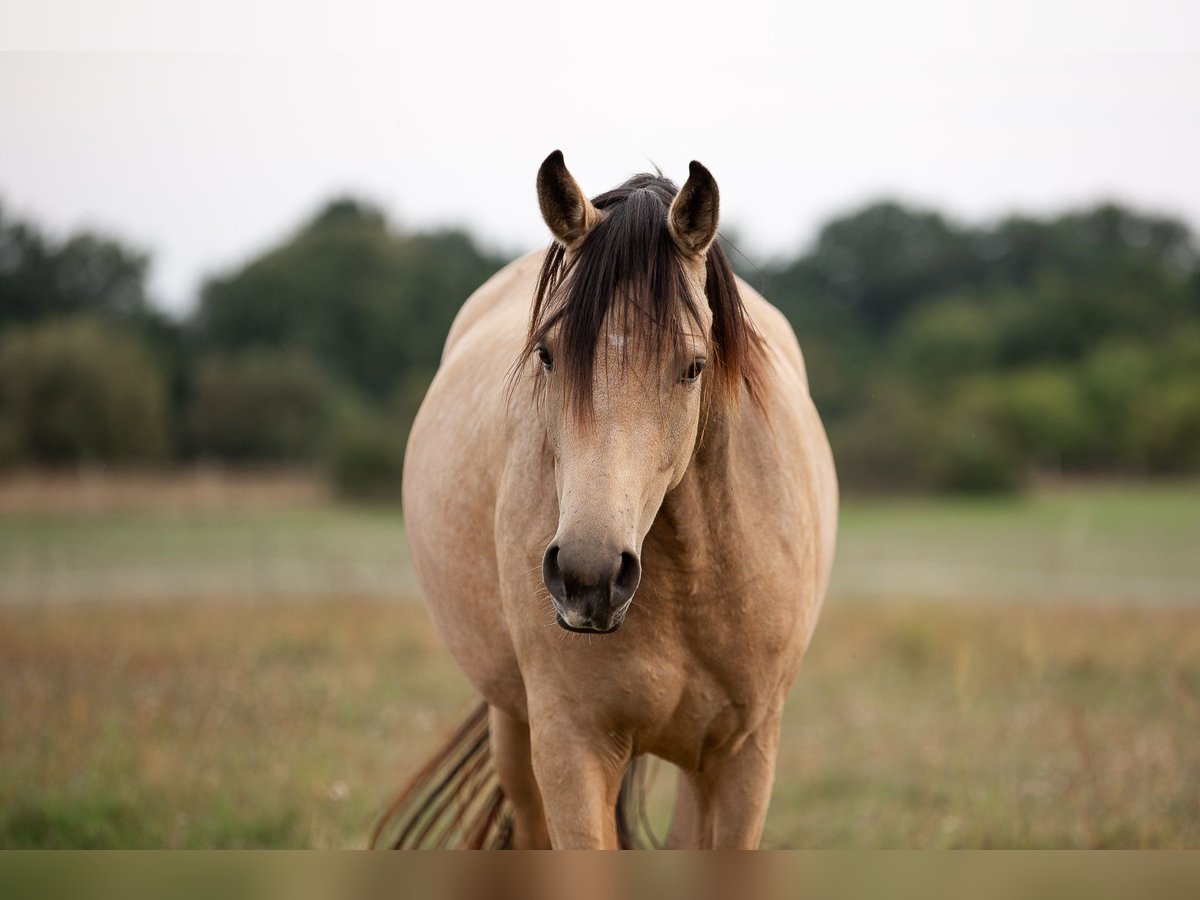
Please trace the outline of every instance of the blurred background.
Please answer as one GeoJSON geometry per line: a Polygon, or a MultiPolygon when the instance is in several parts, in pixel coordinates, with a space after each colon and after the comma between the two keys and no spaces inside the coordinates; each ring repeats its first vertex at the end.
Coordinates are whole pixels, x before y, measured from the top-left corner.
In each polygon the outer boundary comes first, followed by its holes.
{"type": "Polygon", "coordinates": [[[808,13],[767,4],[569,11],[534,2],[512,10],[381,10],[354,3],[334,17],[307,5],[158,10],[119,2],[100,12],[60,0],[0,15],[4,50],[68,50],[0,55],[0,846],[360,846],[382,806],[472,697],[426,621],[406,554],[399,499],[405,439],[459,305],[496,269],[546,242],[532,187],[538,163],[557,147],[589,194],[657,165],[679,181],[698,157],[721,182],[726,249],[740,274],[786,313],[801,341],[845,496],[834,591],[790,706],[767,842],[774,846],[1195,846],[1200,838],[1200,247],[1200,56],[1182,50],[1200,15],[1173,3],[1038,6],[1041,27],[1030,33],[1023,4],[986,5],[948,22],[944,4],[808,13]]]}

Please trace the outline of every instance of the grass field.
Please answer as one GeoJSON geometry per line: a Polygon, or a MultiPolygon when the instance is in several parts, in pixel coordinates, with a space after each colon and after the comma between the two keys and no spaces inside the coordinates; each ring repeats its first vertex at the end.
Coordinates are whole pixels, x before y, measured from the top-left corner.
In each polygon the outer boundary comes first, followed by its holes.
{"type": "MultiPolygon", "coordinates": [[[[415,596],[396,511],[337,507],[314,498],[290,507],[98,510],[0,513],[0,846],[226,847],[231,846],[360,846],[382,804],[470,703],[472,694],[434,635],[415,596]]],[[[1200,485],[1063,489],[1013,501],[872,501],[846,505],[835,589],[789,707],[767,843],[803,847],[984,846],[1199,846],[1200,824],[1200,485]]]]}

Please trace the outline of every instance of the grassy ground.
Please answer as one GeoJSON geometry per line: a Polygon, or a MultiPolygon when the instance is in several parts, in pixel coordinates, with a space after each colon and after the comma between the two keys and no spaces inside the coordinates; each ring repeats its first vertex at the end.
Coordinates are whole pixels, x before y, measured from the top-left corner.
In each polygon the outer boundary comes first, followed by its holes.
{"type": "Polygon", "coordinates": [[[81,514],[65,513],[0,516],[0,603],[195,600],[221,600],[231,596],[261,600],[344,594],[388,598],[415,594],[399,510],[318,505],[284,509],[208,512],[123,511],[81,514]]]}
{"type": "Polygon", "coordinates": [[[0,609],[0,846],[228,847],[361,845],[373,814],[471,698],[469,690],[414,604],[328,600],[261,605],[249,602],[61,605],[0,609]]]}
{"type": "MultiPolygon", "coordinates": [[[[872,601],[909,602],[929,600],[1172,606],[1200,605],[1200,483],[1145,486],[1109,486],[1047,492],[1011,499],[857,501],[843,505],[834,594],[872,601]]],[[[174,504],[167,508],[79,509],[56,488],[58,512],[5,511],[5,493],[0,484],[0,603],[250,598],[345,595],[386,599],[413,597],[415,590],[398,509],[336,506],[317,501],[285,507],[228,508],[174,504]]]]}
{"type": "MultiPolygon", "coordinates": [[[[470,703],[471,692],[437,641],[413,595],[396,514],[311,504],[289,510],[164,512],[6,513],[0,526],[0,846],[360,846],[381,804],[470,703]],[[331,593],[340,572],[357,590],[331,593]]],[[[1200,494],[1196,486],[1070,490],[1010,502],[880,502],[851,504],[846,508],[836,587],[789,708],[767,843],[794,846],[1200,846],[1200,494]]]]}
{"type": "Polygon", "coordinates": [[[889,601],[930,599],[1042,603],[1200,606],[1200,485],[1163,483],[1150,485],[1102,485],[1043,491],[1013,498],[942,498],[845,503],[842,514],[835,592],[889,601]]]}

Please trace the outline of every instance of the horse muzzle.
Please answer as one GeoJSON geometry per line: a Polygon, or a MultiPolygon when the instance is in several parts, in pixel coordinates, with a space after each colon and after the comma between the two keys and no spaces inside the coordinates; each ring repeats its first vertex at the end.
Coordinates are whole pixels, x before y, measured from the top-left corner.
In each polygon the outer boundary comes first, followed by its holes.
{"type": "Polygon", "coordinates": [[[641,568],[637,554],[629,550],[606,554],[594,552],[594,548],[573,548],[569,545],[553,543],[546,549],[542,564],[543,581],[552,598],[556,613],[556,620],[560,627],[572,632],[605,634],[615,632],[623,623],[640,580],[641,568]]]}

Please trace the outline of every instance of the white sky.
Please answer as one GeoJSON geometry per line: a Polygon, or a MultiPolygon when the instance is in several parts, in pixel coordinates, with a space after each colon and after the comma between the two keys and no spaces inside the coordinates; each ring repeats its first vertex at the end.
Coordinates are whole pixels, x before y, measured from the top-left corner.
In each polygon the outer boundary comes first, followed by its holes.
{"type": "Polygon", "coordinates": [[[723,225],[737,229],[752,257],[794,251],[810,241],[822,219],[875,196],[899,196],[975,221],[1016,210],[1044,212],[1105,197],[1200,220],[1200,54],[1184,52],[1200,46],[1200,3],[1037,0],[831,3],[829,9],[747,0],[718,5],[615,1],[576,9],[563,0],[465,5],[344,2],[324,7],[301,2],[6,0],[0,8],[0,49],[111,51],[0,55],[0,203],[61,233],[84,225],[104,228],[153,253],[152,291],[174,311],[191,307],[202,276],[232,267],[277,240],[333,194],[350,191],[378,202],[402,225],[464,224],[492,246],[516,252],[546,241],[532,189],[537,165],[558,147],[586,191],[596,194],[654,162],[679,181],[692,157],[705,162],[722,185],[723,225]]]}

